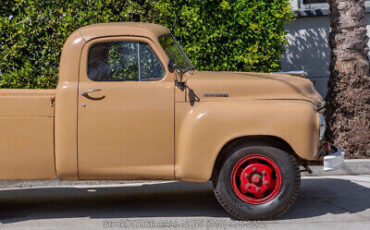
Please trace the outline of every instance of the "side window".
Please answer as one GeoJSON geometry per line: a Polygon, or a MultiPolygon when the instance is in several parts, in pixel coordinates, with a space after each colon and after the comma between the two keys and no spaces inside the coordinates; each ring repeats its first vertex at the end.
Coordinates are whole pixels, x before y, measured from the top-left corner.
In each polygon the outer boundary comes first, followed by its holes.
{"type": "Polygon", "coordinates": [[[162,64],[154,52],[148,44],[139,42],[104,42],[95,44],[90,48],[88,56],[88,76],[91,80],[98,81],[136,81],[157,80],[163,77],[164,71],[162,64]]]}
{"type": "Polygon", "coordinates": [[[154,52],[149,45],[144,43],[140,43],[140,79],[143,80],[153,80],[162,78],[164,74],[164,70],[162,65],[160,61],[154,52]]]}

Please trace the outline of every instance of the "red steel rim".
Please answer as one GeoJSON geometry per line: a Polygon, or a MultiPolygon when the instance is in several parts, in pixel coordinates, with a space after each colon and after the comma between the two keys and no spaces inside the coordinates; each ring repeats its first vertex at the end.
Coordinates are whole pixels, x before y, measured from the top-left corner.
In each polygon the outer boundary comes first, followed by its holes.
{"type": "Polygon", "coordinates": [[[264,155],[260,154],[252,154],[244,157],[237,162],[234,167],[232,171],[231,180],[231,184],[234,191],[237,196],[244,201],[251,204],[262,204],[272,200],[280,191],[282,179],[280,170],[276,163],[270,158],[264,155]]]}

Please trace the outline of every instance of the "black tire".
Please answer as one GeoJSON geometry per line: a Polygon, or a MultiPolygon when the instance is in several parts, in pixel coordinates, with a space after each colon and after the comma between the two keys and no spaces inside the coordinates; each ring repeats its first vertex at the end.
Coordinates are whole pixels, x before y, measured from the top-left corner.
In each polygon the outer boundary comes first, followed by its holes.
{"type": "Polygon", "coordinates": [[[263,220],[275,218],[285,213],[295,201],[298,195],[300,187],[300,171],[295,157],[291,154],[275,146],[269,146],[264,143],[240,144],[231,146],[227,149],[228,155],[220,168],[215,174],[213,178],[214,192],[217,199],[226,211],[239,220],[263,220]],[[237,195],[232,186],[232,175],[234,167],[241,159],[249,155],[256,153],[268,157],[276,164],[280,171],[281,175],[281,185],[279,190],[278,188],[276,195],[265,203],[255,204],[248,203],[244,201],[237,195]]]}

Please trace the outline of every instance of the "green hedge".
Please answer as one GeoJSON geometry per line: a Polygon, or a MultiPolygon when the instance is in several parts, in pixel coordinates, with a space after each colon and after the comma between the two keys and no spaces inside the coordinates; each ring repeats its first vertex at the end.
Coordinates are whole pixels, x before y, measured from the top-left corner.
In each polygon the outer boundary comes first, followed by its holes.
{"type": "Polygon", "coordinates": [[[284,51],[283,47],[285,34],[283,27],[284,23],[289,23],[293,18],[291,9],[287,0],[242,0],[226,1],[204,0],[200,1],[194,0],[181,1],[181,0],[173,1],[160,1],[157,6],[159,14],[159,20],[170,29],[181,44],[197,69],[202,70],[249,71],[269,72],[278,70],[280,65],[279,60],[284,51]]]}
{"type": "Polygon", "coordinates": [[[229,1],[207,0],[138,0],[134,1],[112,0],[14,0],[2,2],[0,6],[0,88],[54,88],[57,82],[58,68],[62,45],[71,32],[82,26],[95,23],[123,21],[133,21],[154,22],[167,26],[176,36],[197,69],[202,70],[263,71],[276,71],[279,67],[279,58],[283,54],[284,36],[283,25],[293,19],[288,0],[239,0],[229,1]]]}

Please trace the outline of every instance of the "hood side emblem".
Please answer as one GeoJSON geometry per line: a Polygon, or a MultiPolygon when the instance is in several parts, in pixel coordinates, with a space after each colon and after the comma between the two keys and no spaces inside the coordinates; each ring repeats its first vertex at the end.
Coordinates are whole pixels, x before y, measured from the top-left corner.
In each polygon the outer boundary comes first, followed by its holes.
{"type": "Polygon", "coordinates": [[[230,96],[226,93],[206,93],[202,96],[207,97],[227,97],[230,96]]]}

